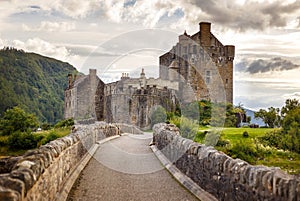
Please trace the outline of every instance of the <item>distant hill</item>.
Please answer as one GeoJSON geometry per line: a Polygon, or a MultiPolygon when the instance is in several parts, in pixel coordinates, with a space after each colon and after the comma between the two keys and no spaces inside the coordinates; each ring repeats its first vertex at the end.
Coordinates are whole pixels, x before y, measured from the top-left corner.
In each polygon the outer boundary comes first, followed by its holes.
{"type": "Polygon", "coordinates": [[[43,122],[54,123],[63,118],[64,96],[64,90],[67,86],[67,74],[77,72],[77,70],[71,65],[67,63],[33,53],[27,53],[22,50],[18,50],[11,48],[5,48],[0,51],[0,116],[8,108],[18,105],[28,112],[33,113],[43,122]]]}
{"type": "Polygon", "coordinates": [[[261,118],[255,119],[254,115],[255,111],[248,109],[244,108],[244,109],[246,112],[246,116],[250,116],[251,118],[250,124],[255,124],[261,126],[265,126],[265,124],[261,118]]]}

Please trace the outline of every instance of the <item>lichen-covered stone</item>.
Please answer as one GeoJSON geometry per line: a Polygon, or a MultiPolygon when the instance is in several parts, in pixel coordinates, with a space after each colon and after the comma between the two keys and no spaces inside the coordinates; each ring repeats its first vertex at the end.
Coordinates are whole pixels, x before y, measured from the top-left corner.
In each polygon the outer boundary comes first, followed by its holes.
{"type": "Polygon", "coordinates": [[[103,138],[119,134],[119,128],[113,125],[109,125],[103,122],[87,125],[76,125],[71,134],[62,138],[53,141],[40,147],[39,149],[27,151],[24,155],[17,158],[8,158],[0,160],[0,164],[4,166],[0,175],[0,200],[10,201],[50,201],[55,199],[60,192],[70,175],[80,162],[81,160],[96,143],[99,138],[99,134],[103,138]]]}

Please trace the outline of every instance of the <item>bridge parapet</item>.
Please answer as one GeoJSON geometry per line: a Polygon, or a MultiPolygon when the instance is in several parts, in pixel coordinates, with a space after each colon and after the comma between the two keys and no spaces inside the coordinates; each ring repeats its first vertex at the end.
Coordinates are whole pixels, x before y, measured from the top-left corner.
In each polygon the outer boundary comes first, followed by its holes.
{"type": "Polygon", "coordinates": [[[190,178],[203,189],[213,195],[219,200],[229,201],[234,200],[245,200],[249,201],[264,200],[283,200],[292,201],[300,200],[300,180],[299,176],[289,175],[278,168],[262,166],[255,166],[251,165],[246,162],[239,159],[233,159],[222,152],[220,152],[211,147],[196,143],[191,140],[183,138],[179,135],[178,130],[167,124],[156,124],[153,128],[153,141],[158,149],[184,174],[190,178]]]}
{"type": "Polygon", "coordinates": [[[75,125],[72,130],[71,134],[62,138],[53,141],[35,150],[28,151],[22,156],[15,158],[3,159],[0,161],[0,165],[4,164],[2,169],[0,169],[0,200],[13,201],[33,201],[37,200],[41,201],[46,200],[64,200],[68,192],[68,188],[65,187],[74,185],[68,181],[72,176],[74,181],[74,175],[79,174],[91,157],[97,146],[97,141],[120,134],[119,128],[114,125],[108,124],[104,122],[97,122],[89,125],[75,125]]]}

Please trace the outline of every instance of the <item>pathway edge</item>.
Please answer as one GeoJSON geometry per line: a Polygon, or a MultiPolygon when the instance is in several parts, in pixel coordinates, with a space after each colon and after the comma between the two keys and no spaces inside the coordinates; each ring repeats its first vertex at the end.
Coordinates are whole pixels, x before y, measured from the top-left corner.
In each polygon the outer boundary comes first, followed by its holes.
{"type": "Polygon", "coordinates": [[[166,158],[163,154],[155,145],[151,145],[150,147],[155,155],[159,160],[163,166],[167,169],[172,176],[188,190],[195,196],[202,201],[219,201],[215,197],[203,189],[199,186],[191,179],[185,175],[174,165],[166,158]]]}
{"type": "Polygon", "coordinates": [[[56,200],[65,201],[66,201],[71,190],[75,182],[82,171],[95,153],[101,144],[120,137],[120,135],[115,135],[96,142],[96,143],[86,154],[81,160],[77,166],[72,172],[69,177],[64,186],[60,192],[56,197],[56,200]]]}

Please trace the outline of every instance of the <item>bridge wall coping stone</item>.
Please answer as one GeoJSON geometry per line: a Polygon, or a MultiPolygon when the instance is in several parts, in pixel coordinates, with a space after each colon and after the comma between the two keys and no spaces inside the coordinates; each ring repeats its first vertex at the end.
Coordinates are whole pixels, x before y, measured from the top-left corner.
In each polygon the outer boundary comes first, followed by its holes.
{"type": "Polygon", "coordinates": [[[290,175],[278,168],[274,167],[268,167],[260,165],[256,166],[251,165],[244,161],[239,159],[234,159],[221,152],[216,150],[212,147],[208,147],[202,144],[199,144],[187,139],[182,138],[179,134],[179,129],[173,125],[161,123],[153,126],[153,143],[157,148],[170,162],[162,162],[168,166],[174,166],[193,181],[197,185],[202,189],[212,195],[218,200],[231,201],[245,200],[250,201],[264,200],[277,201],[281,200],[290,201],[300,201],[300,177],[295,175],[290,175]]]}
{"type": "Polygon", "coordinates": [[[60,138],[40,147],[38,149],[27,151],[23,156],[17,157],[13,157],[0,160],[0,164],[5,167],[0,169],[0,200],[11,201],[33,201],[38,200],[40,201],[65,200],[71,188],[77,177],[88,162],[100,144],[106,141],[114,138],[120,135],[120,130],[117,126],[103,122],[95,122],[94,124],[84,125],[76,125],[72,128],[72,132],[70,135],[60,138]]]}

